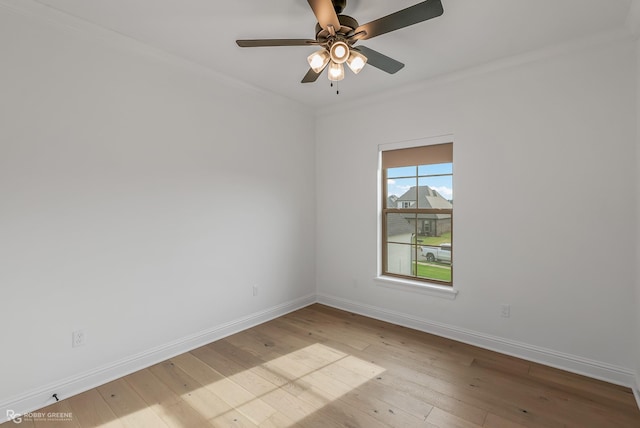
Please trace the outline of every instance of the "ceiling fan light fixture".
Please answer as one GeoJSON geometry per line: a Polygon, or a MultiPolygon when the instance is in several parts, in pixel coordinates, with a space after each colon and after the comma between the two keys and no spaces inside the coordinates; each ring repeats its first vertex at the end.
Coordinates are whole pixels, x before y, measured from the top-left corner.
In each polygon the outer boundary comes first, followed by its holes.
{"type": "Polygon", "coordinates": [[[325,68],[328,63],[330,59],[330,55],[326,49],[323,49],[318,51],[311,54],[307,59],[308,63],[315,73],[319,73],[325,68]]]}
{"type": "Polygon", "coordinates": [[[316,46],[323,49],[307,57],[310,67],[300,83],[311,83],[316,81],[324,69],[330,68],[328,75],[331,81],[338,81],[344,78],[344,65],[345,61],[355,74],[359,73],[366,63],[389,74],[394,74],[404,67],[404,64],[365,46],[359,46],[352,51],[352,45],[361,40],[367,40],[441,16],[444,12],[441,0],[422,0],[418,3],[361,25],[354,18],[341,14],[348,0],[307,0],[317,21],[315,28],[315,39],[244,39],[236,40],[236,44],[240,47],[305,46],[316,46]]]}
{"type": "Polygon", "coordinates": [[[344,70],[344,66],[340,63],[336,63],[332,61],[329,64],[328,73],[328,77],[330,81],[339,81],[344,79],[345,75],[344,70]]]}
{"type": "Polygon", "coordinates": [[[359,52],[352,50],[349,55],[347,60],[347,64],[354,74],[357,74],[363,69],[367,62],[367,57],[359,52]]]}
{"type": "Polygon", "coordinates": [[[330,54],[331,60],[337,64],[342,64],[349,58],[350,49],[346,42],[341,41],[337,41],[332,44],[330,48],[330,54]]]}

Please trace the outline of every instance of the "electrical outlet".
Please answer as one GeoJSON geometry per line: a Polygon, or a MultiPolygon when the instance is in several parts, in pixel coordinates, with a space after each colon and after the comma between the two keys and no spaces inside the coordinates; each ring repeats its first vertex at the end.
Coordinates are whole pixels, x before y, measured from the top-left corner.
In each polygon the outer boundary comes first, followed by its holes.
{"type": "Polygon", "coordinates": [[[259,286],[255,285],[253,287],[253,295],[254,297],[258,295],[258,287],[259,286]]]}
{"type": "Polygon", "coordinates": [[[83,330],[77,330],[72,332],[72,347],[76,348],[74,347],[84,346],[86,338],[85,333],[83,330]]]}
{"type": "Polygon", "coordinates": [[[509,318],[510,316],[510,305],[502,305],[501,310],[501,316],[505,318],[509,318]]]}

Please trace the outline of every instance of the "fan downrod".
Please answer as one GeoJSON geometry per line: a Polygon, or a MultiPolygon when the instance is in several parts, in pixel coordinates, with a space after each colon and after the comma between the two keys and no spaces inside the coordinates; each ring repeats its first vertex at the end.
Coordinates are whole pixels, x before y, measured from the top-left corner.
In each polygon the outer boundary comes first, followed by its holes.
{"type": "Polygon", "coordinates": [[[342,12],[346,6],[347,2],[346,0],[332,0],[332,1],[336,14],[338,14],[342,13],[342,12]]]}

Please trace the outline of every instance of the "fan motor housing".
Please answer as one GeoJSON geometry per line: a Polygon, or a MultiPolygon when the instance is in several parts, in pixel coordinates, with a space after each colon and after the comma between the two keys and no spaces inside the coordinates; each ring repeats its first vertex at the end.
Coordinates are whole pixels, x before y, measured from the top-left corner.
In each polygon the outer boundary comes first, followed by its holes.
{"type": "MultiPolygon", "coordinates": [[[[341,25],[341,29],[336,29],[336,33],[340,34],[345,35],[359,27],[357,20],[352,17],[345,15],[338,15],[338,19],[341,25]]],[[[321,27],[318,22],[316,25],[316,39],[325,38],[330,34],[321,27]]]]}

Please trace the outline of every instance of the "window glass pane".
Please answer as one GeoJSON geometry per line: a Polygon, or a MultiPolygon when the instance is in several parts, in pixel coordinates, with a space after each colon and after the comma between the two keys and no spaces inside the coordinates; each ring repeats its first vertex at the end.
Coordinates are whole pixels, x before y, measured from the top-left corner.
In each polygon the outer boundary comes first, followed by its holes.
{"type": "Polygon", "coordinates": [[[395,244],[391,243],[387,245],[387,273],[411,276],[415,276],[415,266],[416,249],[415,245],[405,244],[395,244]]]}
{"type": "Polygon", "coordinates": [[[419,185],[417,191],[418,208],[452,209],[453,193],[452,176],[447,176],[425,177],[421,177],[417,180],[419,185]]]}
{"type": "Polygon", "coordinates": [[[413,244],[416,234],[416,214],[408,214],[390,213],[386,215],[386,225],[387,241],[390,242],[408,244],[413,244]]]}
{"type": "Polygon", "coordinates": [[[384,256],[384,273],[400,275],[423,281],[434,281],[452,285],[452,245],[453,177],[452,152],[452,143],[394,150],[382,152],[382,165],[384,173],[385,198],[382,202],[383,208],[383,222],[385,230],[382,245],[384,256]],[[391,211],[403,209],[401,213],[391,211]]]}
{"type": "Polygon", "coordinates": [[[451,228],[452,220],[450,214],[419,214],[417,219],[418,225],[418,235],[417,239],[418,251],[418,256],[416,266],[418,277],[428,279],[451,282],[452,249],[451,242],[451,228]]]}
{"type": "Polygon", "coordinates": [[[417,241],[418,245],[433,246],[439,246],[444,244],[451,245],[452,241],[451,237],[452,227],[452,218],[451,214],[417,214],[417,241]]]}
{"type": "Polygon", "coordinates": [[[426,175],[449,174],[453,174],[452,167],[452,163],[440,163],[442,164],[420,165],[418,168],[418,175],[422,176],[426,175]]]}
{"type": "Polygon", "coordinates": [[[403,178],[405,179],[396,178],[396,179],[387,179],[387,193],[388,197],[387,206],[389,208],[405,208],[410,207],[415,208],[416,197],[416,178],[403,178]]]}
{"type": "Polygon", "coordinates": [[[445,282],[451,282],[452,278],[451,270],[451,266],[444,265],[435,263],[427,263],[419,261],[416,265],[417,269],[417,277],[423,279],[433,280],[445,282]]]}
{"type": "Polygon", "coordinates": [[[387,168],[387,178],[403,177],[407,177],[416,176],[416,166],[410,166],[406,167],[387,168]]]}

